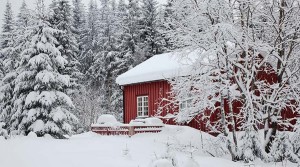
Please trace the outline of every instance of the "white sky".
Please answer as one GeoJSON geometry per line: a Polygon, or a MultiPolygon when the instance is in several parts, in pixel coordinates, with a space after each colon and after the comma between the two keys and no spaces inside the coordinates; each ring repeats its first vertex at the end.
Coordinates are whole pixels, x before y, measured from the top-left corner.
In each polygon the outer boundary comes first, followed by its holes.
{"type": "MultiPolygon", "coordinates": [[[[4,0],[0,0],[0,30],[2,29],[3,15],[5,9],[6,3],[8,1],[10,1],[12,3],[13,13],[14,11],[14,16],[16,16],[18,12],[18,11],[21,6],[23,0],[4,0]]],[[[27,4],[29,7],[29,8],[33,9],[35,8],[35,4],[36,0],[25,0],[27,4]]],[[[46,5],[50,4],[53,1],[51,0],[45,0],[46,5]]],[[[90,1],[91,0],[83,0],[83,2],[85,3],[86,7],[90,1]]],[[[166,0],[157,0],[158,2],[162,4],[166,2],[166,0]]],[[[69,0],[70,2],[73,0],[69,0]]]]}

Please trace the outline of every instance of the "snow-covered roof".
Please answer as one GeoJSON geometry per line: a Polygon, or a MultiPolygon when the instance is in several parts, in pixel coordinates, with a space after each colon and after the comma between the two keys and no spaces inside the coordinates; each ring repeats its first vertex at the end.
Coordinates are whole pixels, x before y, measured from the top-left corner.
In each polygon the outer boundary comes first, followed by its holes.
{"type": "Polygon", "coordinates": [[[180,76],[184,76],[189,75],[192,68],[192,64],[196,61],[199,51],[197,50],[192,51],[184,50],[186,51],[168,53],[156,55],[147,60],[126,72],[117,77],[116,82],[120,85],[125,85],[137,83],[147,82],[151,81],[162,80],[173,77],[180,76]]]}

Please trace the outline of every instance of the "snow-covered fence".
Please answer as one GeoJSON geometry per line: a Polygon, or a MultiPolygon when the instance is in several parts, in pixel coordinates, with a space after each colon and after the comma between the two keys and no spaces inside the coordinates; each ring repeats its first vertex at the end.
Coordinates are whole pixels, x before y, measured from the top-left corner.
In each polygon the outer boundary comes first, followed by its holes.
{"type": "Polygon", "coordinates": [[[117,121],[114,116],[106,114],[104,114],[99,117],[97,121],[97,124],[92,124],[91,127],[91,131],[97,133],[101,135],[127,135],[131,136],[138,133],[157,133],[161,131],[163,126],[164,126],[163,122],[159,119],[157,118],[153,118],[137,119],[133,120],[128,124],[123,124],[117,121]]]}
{"type": "Polygon", "coordinates": [[[126,135],[131,136],[138,133],[157,133],[161,131],[163,126],[164,125],[132,125],[126,124],[119,126],[114,126],[100,125],[95,124],[91,126],[91,131],[97,133],[101,135],[126,135]]]}

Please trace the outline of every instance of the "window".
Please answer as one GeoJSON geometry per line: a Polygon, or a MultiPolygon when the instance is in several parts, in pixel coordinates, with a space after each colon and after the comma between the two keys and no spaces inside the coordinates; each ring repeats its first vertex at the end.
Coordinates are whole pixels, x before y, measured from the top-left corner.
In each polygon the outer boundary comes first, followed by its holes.
{"type": "Polygon", "coordinates": [[[180,106],[180,111],[188,109],[190,106],[191,108],[192,99],[187,99],[189,100],[185,100],[181,102],[179,108],[180,106]]]}
{"type": "Polygon", "coordinates": [[[138,96],[137,99],[137,113],[138,117],[147,117],[148,115],[148,96],[138,96]]]}

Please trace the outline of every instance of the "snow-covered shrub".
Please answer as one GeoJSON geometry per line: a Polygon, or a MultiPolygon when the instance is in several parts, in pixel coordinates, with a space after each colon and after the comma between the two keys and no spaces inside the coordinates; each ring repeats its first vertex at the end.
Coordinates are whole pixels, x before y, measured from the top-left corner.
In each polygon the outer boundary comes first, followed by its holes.
{"type": "Polygon", "coordinates": [[[244,134],[243,134],[241,138],[240,153],[240,158],[246,162],[254,161],[257,157],[262,159],[266,158],[266,156],[262,146],[261,142],[258,137],[258,132],[252,129],[253,130],[246,130],[244,134]]]}
{"type": "Polygon", "coordinates": [[[164,167],[166,166],[167,167],[171,166],[169,167],[177,167],[177,160],[175,156],[175,155],[172,150],[173,149],[172,147],[172,143],[171,145],[168,141],[166,144],[166,151],[162,154],[158,156],[155,157],[155,159],[150,167],[164,167]],[[166,165],[164,166],[162,165],[166,165]]]}
{"type": "Polygon", "coordinates": [[[293,144],[292,144],[288,134],[285,132],[283,132],[278,134],[273,142],[271,149],[270,148],[271,152],[270,153],[272,157],[275,162],[281,162],[285,160],[288,160],[292,162],[300,162],[298,156],[294,153],[293,144]]]}
{"type": "Polygon", "coordinates": [[[170,160],[166,159],[157,159],[159,160],[155,160],[149,167],[175,167],[170,160]]]}
{"type": "Polygon", "coordinates": [[[5,123],[1,122],[0,123],[0,136],[4,136],[2,137],[7,138],[8,137],[8,133],[6,129],[4,129],[5,123]]]}
{"type": "Polygon", "coordinates": [[[215,139],[207,140],[206,139],[205,144],[203,148],[203,151],[215,157],[221,157],[229,153],[226,147],[226,137],[223,136],[225,135],[219,134],[215,139]]]}
{"type": "Polygon", "coordinates": [[[293,146],[294,152],[296,155],[300,156],[300,120],[297,120],[296,124],[294,130],[295,128],[295,130],[292,136],[291,137],[291,142],[293,146]]]}

